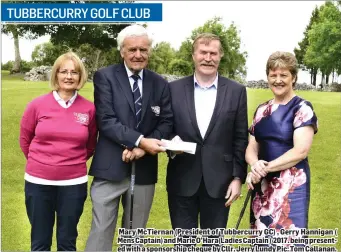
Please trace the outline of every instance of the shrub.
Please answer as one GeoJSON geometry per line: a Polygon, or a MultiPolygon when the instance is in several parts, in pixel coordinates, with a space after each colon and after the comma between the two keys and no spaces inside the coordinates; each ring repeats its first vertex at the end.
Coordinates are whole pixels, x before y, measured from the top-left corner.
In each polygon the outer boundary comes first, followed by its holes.
{"type": "Polygon", "coordinates": [[[9,61],[4,64],[2,62],[1,67],[2,70],[6,70],[11,71],[12,70],[14,61],[9,61]]]}
{"type": "Polygon", "coordinates": [[[193,73],[192,66],[190,63],[184,60],[180,59],[175,59],[170,62],[170,73],[176,75],[185,76],[190,75],[193,73]]]}
{"type": "Polygon", "coordinates": [[[330,90],[333,92],[341,92],[341,84],[336,83],[332,83],[330,86],[330,90]]]}
{"type": "Polygon", "coordinates": [[[34,62],[30,61],[32,62],[30,62],[23,60],[21,62],[21,72],[25,73],[30,71],[35,65],[34,62]]]}

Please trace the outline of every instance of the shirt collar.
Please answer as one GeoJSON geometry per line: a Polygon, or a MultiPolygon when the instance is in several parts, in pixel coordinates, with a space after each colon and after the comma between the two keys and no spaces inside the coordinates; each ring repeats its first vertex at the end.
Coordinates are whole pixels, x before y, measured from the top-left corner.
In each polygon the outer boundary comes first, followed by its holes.
{"type": "MultiPolygon", "coordinates": [[[[57,91],[54,90],[53,93],[53,95],[56,101],[58,102],[63,101],[65,102],[59,95],[57,91]]],[[[75,100],[78,94],[77,90],[76,92],[75,90],[75,94],[71,97],[69,101],[66,101],[71,104],[75,101],[75,100]]]]}
{"type": "MultiPolygon", "coordinates": [[[[126,69],[128,76],[129,77],[130,77],[135,74],[127,67],[127,66],[125,62],[124,61],[124,65],[126,69]]],[[[138,74],[141,80],[143,80],[143,68],[138,74]]]]}
{"type": "Polygon", "coordinates": [[[212,87],[215,87],[217,90],[218,86],[218,75],[217,73],[216,77],[212,83],[212,84],[206,87],[204,87],[200,86],[198,80],[197,81],[196,77],[194,73],[194,87],[198,87],[204,89],[208,89],[212,87]]]}

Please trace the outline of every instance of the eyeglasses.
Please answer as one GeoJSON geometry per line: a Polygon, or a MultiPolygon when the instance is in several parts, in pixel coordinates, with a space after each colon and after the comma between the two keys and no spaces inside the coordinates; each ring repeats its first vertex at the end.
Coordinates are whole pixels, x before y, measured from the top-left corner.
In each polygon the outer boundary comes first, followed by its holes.
{"type": "Polygon", "coordinates": [[[75,71],[67,72],[69,71],[59,71],[59,74],[64,77],[68,76],[69,73],[72,77],[78,77],[80,73],[75,71]]]}

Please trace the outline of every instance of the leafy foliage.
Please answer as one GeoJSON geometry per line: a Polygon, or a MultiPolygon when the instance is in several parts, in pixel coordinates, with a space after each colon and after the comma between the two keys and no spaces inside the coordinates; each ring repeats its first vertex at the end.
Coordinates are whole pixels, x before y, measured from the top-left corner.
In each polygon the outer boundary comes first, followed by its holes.
{"type": "Polygon", "coordinates": [[[169,66],[170,72],[175,75],[183,76],[190,75],[193,73],[193,69],[192,64],[189,63],[189,62],[182,59],[174,59],[170,62],[169,66]]]}
{"type": "Polygon", "coordinates": [[[5,63],[1,63],[1,70],[6,70],[11,71],[11,70],[13,67],[14,61],[9,61],[5,63]]]}
{"type": "MultiPolygon", "coordinates": [[[[14,37],[15,51],[15,62],[12,71],[15,72],[20,72],[20,63],[21,59],[19,49],[19,38],[22,37],[33,39],[40,36],[47,34],[51,36],[51,43],[63,47],[67,47],[73,49],[79,48],[82,44],[89,44],[97,50],[109,52],[112,48],[116,47],[116,38],[119,31],[128,25],[128,24],[73,24],[66,24],[24,25],[17,25],[10,24],[2,26],[1,32],[5,34],[10,34],[14,37]]],[[[11,1],[17,3],[63,3],[82,4],[86,1],[11,1]]],[[[96,3],[120,3],[117,1],[96,1],[96,3]]],[[[133,1],[124,1],[130,3],[133,1]]]]}
{"type": "Polygon", "coordinates": [[[321,88],[325,80],[328,85],[330,74],[337,75],[341,75],[341,14],[340,5],[335,2],[328,1],[319,8],[316,7],[313,12],[308,25],[305,30],[303,39],[298,43],[299,47],[294,49],[295,54],[301,67],[310,71],[312,78],[311,83],[316,86],[316,76],[319,70],[322,74],[321,88]]]}
{"type": "Polygon", "coordinates": [[[334,69],[335,69],[338,74],[341,74],[341,13],[334,3],[330,2],[326,2],[321,8],[319,18],[319,22],[313,24],[312,28],[308,33],[308,37],[309,43],[304,59],[308,64],[310,63],[319,66],[321,72],[329,76],[334,69]]]}
{"type": "Polygon", "coordinates": [[[175,51],[168,42],[160,42],[153,47],[148,66],[149,69],[156,72],[160,74],[170,73],[170,63],[175,57],[175,51]]]}
{"type": "Polygon", "coordinates": [[[224,55],[221,60],[219,68],[219,73],[225,76],[229,77],[233,79],[244,79],[246,75],[246,64],[247,52],[241,50],[241,40],[237,28],[233,22],[227,28],[221,21],[223,20],[219,17],[214,17],[214,18],[204,23],[204,25],[193,30],[191,36],[187,40],[183,42],[178,52],[178,56],[185,61],[192,62],[192,43],[198,34],[203,33],[212,33],[219,36],[224,51],[224,55]]]}
{"type": "Polygon", "coordinates": [[[50,42],[45,42],[47,43],[43,43],[36,46],[33,51],[31,57],[36,66],[44,65],[48,66],[52,66],[53,65],[55,60],[63,53],[64,53],[69,50],[68,49],[67,47],[63,47],[58,45],[54,45],[50,42]]]}

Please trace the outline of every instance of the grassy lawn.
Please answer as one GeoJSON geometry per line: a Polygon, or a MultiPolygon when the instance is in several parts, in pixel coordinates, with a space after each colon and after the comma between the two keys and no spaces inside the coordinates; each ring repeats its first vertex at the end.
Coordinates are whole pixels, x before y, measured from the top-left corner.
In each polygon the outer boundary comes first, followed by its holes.
{"type": "MultiPolygon", "coordinates": [[[[19,133],[19,123],[25,107],[29,101],[38,96],[49,92],[48,82],[26,82],[18,77],[9,76],[7,72],[2,72],[2,174],[2,193],[1,198],[2,212],[1,220],[2,234],[1,239],[2,251],[30,251],[30,227],[25,208],[24,197],[24,174],[25,160],[18,143],[19,133]]],[[[309,215],[309,228],[314,228],[330,229],[341,228],[340,220],[341,214],[341,192],[340,188],[341,180],[340,164],[341,142],[341,93],[305,92],[297,92],[298,95],[310,101],[313,105],[319,121],[319,131],[314,140],[313,146],[309,155],[309,159],[311,170],[311,195],[309,215]]],[[[159,229],[171,229],[168,211],[165,182],[167,160],[165,155],[161,155],[159,161],[159,180],[157,184],[154,201],[149,221],[148,227],[159,229]]],[[[79,233],[77,244],[78,250],[84,250],[91,223],[91,202],[88,196],[78,229],[79,233]]],[[[248,89],[249,123],[251,121],[255,108],[261,103],[271,98],[273,94],[268,90],[254,90],[248,89]]],[[[243,201],[239,200],[231,207],[228,228],[234,227],[237,221],[243,201]]],[[[89,99],[93,101],[93,83],[87,83],[80,93],[89,99]]],[[[244,229],[249,228],[248,221],[249,215],[247,210],[239,228],[244,229]]],[[[243,186],[243,194],[246,195],[246,188],[243,186]]],[[[52,249],[56,250],[55,240],[52,249]]],[[[337,247],[341,250],[340,241],[337,247]]],[[[116,238],[114,247],[116,249],[116,238]]]]}

